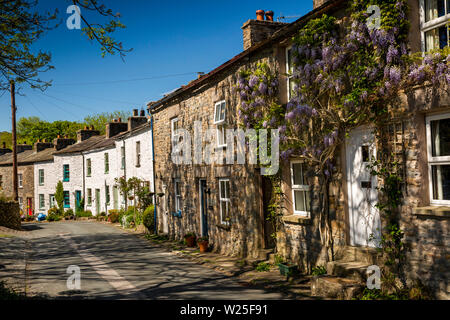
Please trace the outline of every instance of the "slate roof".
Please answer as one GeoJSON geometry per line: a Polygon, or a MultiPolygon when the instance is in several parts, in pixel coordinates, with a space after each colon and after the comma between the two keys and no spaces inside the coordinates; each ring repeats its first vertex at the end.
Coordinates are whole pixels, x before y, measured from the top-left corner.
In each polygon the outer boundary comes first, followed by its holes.
{"type": "Polygon", "coordinates": [[[57,155],[76,153],[89,150],[94,146],[106,138],[103,134],[102,136],[93,136],[83,141],[75,143],[75,144],[68,146],[65,148],[55,152],[54,154],[57,155]]]}

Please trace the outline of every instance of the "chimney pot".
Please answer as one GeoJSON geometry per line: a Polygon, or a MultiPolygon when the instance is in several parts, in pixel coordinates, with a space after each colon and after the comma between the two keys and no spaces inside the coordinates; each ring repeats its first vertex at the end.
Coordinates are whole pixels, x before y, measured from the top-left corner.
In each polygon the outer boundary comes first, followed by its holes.
{"type": "Polygon", "coordinates": [[[140,114],[141,117],[145,117],[145,112],[146,111],[142,110],[141,109],[140,114]]]}
{"type": "Polygon", "coordinates": [[[272,11],[266,11],[265,14],[266,16],[266,20],[269,21],[273,21],[274,12],[272,11]]]}
{"type": "Polygon", "coordinates": [[[6,142],[3,142],[2,145],[3,149],[6,149],[6,142]]]}
{"type": "Polygon", "coordinates": [[[84,130],[88,130],[88,126],[84,126],[84,130]]]}
{"type": "Polygon", "coordinates": [[[257,20],[262,21],[264,20],[264,10],[257,10],[256,12],[257,20]]]}
{"type": "Polygon", "coordinates": [[[133,116],[138,116],[138,109],[133,109],[133,116]]]}

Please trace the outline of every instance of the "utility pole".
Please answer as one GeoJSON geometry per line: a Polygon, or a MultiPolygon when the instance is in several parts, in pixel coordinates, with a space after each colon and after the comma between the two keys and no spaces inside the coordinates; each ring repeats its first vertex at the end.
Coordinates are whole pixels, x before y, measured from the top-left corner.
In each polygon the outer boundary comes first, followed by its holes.
{"type": "Polygon", "coordinates": [[[10,83],[11,100],[12,120],[12,145],[13,159],[12,163],[13,167],[13,199],[14,201],[18,201],[18,181],[17,156],[17,152],[16,125],[16,117],[15,94],[15,85],[14,80],[11,80],[10,83]]]}

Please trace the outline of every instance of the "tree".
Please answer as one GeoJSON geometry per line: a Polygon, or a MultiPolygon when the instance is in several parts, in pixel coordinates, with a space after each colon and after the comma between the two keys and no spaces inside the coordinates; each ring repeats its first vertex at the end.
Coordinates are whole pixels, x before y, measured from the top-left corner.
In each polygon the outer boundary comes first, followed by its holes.
{"type": "Polygon", "coordinates": [[[64,189],[62,181],[58,181],[56,188],[55,195],[55,199],[57,203],[60,214],[63,214],[64,210],[64,189]]]}
{"type": "MultiPolygon", "coordinates": [[[[0,28],[1,32],[0,43],[0,90],[9,90],[10,79],[18,83],[27,83],[30,87],[45,90],[52,82],[38,79],[38,74],[54,68],[50,65],[51,53],[40,51],[33,54],[31,46],[47,32],[58,26],[57,18],[58,12],[41,14],[36,11],[37,0],[12,0],[8,1],[0,1],[0,28]]],[[[88,39],[99,43],[102,55],[119,53],[122,58],[128,50],[123,49],[122,44],[110,36],[118,28],[126,28],[119,20],[120,14],[113,14],[112,10],[107,8],[96,0],[71,0],[73,4],[88,11],[93,11],[105,18],[111,19],[106,23],[89,23],[81,13],[81,19],[87,26],[81,29],[88,39]]]]}

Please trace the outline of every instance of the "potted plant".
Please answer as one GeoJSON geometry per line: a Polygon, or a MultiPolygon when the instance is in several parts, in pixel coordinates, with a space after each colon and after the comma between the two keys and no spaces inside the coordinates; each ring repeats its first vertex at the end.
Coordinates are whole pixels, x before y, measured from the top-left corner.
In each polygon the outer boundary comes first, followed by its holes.
{"type": "Polygon", "coordinates": [[[200,253],[204,253],[208,251],[209,245],[209,241],[208,237],[201,237],[197,240],[198,246],[199,244],[200,253]]]}
{"type": "Polygon", "coordinates": [[[196,237],[195,233],[187,233],[184,237],[186,244],[189,247],[195,247],[195,243],[196,237]]]}
{"type": "Polygon", "coordinates": [[[288,262],[281,262],[279,263],[278,264],[279,270],[281,275],[283,275],[289,278],[290,276],[294,275],[297,271],[298,270],[296,265],[293,264],[288,262]]]}

